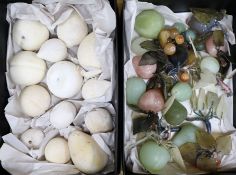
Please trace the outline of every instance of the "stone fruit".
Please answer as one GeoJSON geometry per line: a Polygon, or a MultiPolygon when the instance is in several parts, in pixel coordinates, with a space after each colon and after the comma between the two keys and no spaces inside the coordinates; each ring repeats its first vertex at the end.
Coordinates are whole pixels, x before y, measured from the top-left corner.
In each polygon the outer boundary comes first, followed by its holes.
{"type": "Polygon", "coordinates": [[[175,145],[179,147],[184,144],[188,142],[195,143],[196,143],[196,133],[198,129],[196,126],[190,123],[187,123],[182,126],[180,131],[174,135],[173,139],[172,140],[172,141],[175,145]]]}
{"type": "Polygon", "coordinates": [[[43,87],[39,85],[32,85],[27,87],[26,87],[21,91],[19,99],[20,105],[23,112],[27,115],[31,117],[34,117],[39,116],[45,113],[48,109],[50,107],[51,99],[49,92],[43,87]]]}
{"type": "Polygon", "coordinates": [[[167,55],[171,55],[175,54],[176,50],[176,46],[172,43],[167,43],[164,47],[164,53],[167,55]]]}
{"type": "Polygon", "coordinates": [[[37,54],[38,57],[50,62],[56,62],[64,60],[68,56],[67,49],[66,45],[65,44],[62,40],[54,38],[52,39],[50,39],[43,43],[38,53],[37,54]]]}
{"type": "Polygon", "coordinates": [[[59,137],[55,137],[57,138],[54,138],[48,142],[45,148],[45,157],[47,161],[54,163],[58,163],[62,164],[67,163],[70,159],[70,154],[68,145],[67,141],[63,138],[59,137]]]}
{"type": "Polygon", "coordinates": [[[13,40],[19,46],[24,50],[32,51],[37,50],[38,50],[43,43],[49,38],[49,32],[46,26],[39,22],[40,21],[26,20],[20,20],[19,18],[13,26],[12,34],[13,40]]]}
{"type": "Polygon", "coordinates": [[[82,88],[82,97],[86,100],[88,100],[101,97],[104,96],[111,87],[111,82],[106,80],[99,80],[95,79],[91,79],[84,83],[84,84],[82,88]]]}
{"type": "Polygon", "coordinates": [[[160,42],[161,47],[164,48],[165,46],[168,42],[170,38],[170,31],[165,29],[161,30],[159,35],[158,38],[160,42]]]}
{"type": "Polygon", "coordinates": [[[176,36],[180,34],[179,33],[177,29],[178,28],[172,27],[168,29],[170,31],[170,35],[171,39],[175,39],[176,36]]]}
{"type": "Polygon", "coordinates": [[[186,118],[187,116],[187,111],[185,107],[180,103],[176,100],[174,100],[172,104],[169,105],[171,105],[164,115],[165,120],[170,124],[174,126],[181,124],[186,118]]]}
{"type": "Polygon", "coordinates": [[[178,30],[179,33],[182,33],[186,31],[186,25],[180,22],[176,22],[173,26],[174,27],[178,30]]]}
{"type": "Polygon", "coordinates": [[[44,140],[44,135],[43,131],[42,131],[39,129],[34,129],[32,128],[27,130],[20,136],[20,140],[29,148],[36,149],[40,147],[40,143],[41,145],[43,138],[44,140]]]}
{"type": "Polygon", "coordinates": [[[183,44],[184,42],[184,36],[182,35],[177,35],[175,38],[175,42],[178,44],[183,44]]]}
{"type": "Polygon", "coordinates": [[[139,100],[142,95],[146,90],[146,85],[143,79],[136,77],[131,77],[133,78],[128,78],[126,84],[126,96],[127,104],[130,105],[137,105],[139,100]]]}
{"type": "Polygon", "coordinates": [[[75,166],[82,172],[87,174],[91,174],[99,172],[105,167],[108,161],[108,156],[100,147],[97,143],[91,136],[84,133],[80,131],[74,131],[69,135],[68,142],[71,158],[75,166]]]}
{"type": "Polygon", "coordinates": [[[50,91],[56,96],[60,98],[70,98],[76,95],[80,92],[83,83],[83,79],[80,72],[79,67],[74,64],[74,63],[67,61],[61,61],[52,65],[49,69],[47,73],[47,84],[50,91]]]}
{"type": "Polygon", "coordinates": [[[164,106],[164,98],[162,93],[160,89],[151,89],[147,91],[140,97],[138,104],[138,107],[142,110],[146,112],[154,112],[156,113],[162,110],[164,106]]]}
{"type": "Polygon", "coordinates": [[[154,10],[144,10],[136,16],[135,25],[135,30],[139,35],[143,37],[152,39],[156,38],[161,30],[164,26],[165,21],[164,20],[163,16],[158,12],[154,10]]]}
{"type": "Polygon", "coordinates": [[[62,101],[55,106],[50,113],[50,121],[52,125],[53,126],[58,129],[62,129],[68,127],[73,121],[76,115],[76,107],[70,102],[66,101],[62,101]]]}
{"type": "Polygon", "coordinates": [[[166,164],[170,161],[171,157],[167,149],[153,141],[148,141],[143,144],[142,145],[139,152],[139,157],[140,161],[146,170],[153,174],[155,174],[163,168],[164,168],[166,164]]]}
{"type": "Polygon", "coordinates": [[[185,36],[185,40],[189,42],[190,42],[190,37],[193,42],[196,38],[196,33],[192,30],[188,29],[190,30],[185,31],[184,36],[185,36]]]}
{"type": "Polygon", "coordinates": [[[133,66],[137,75],[142,78],[145,79],[150,79],[154,74],[156,72],[157,66],[156,64],[150,65],[139,66],[140,60],[141,60],[141,56],[135,56],[132,60],[133,66]]]}
{"type": "Polygon", "coordinates": [[[176,84],[171,90],[171,94],[175,96],[176,100],[177,100],[181,102],[185,101],[191,98],[192,94],[192,90],[191,86],[188,83],[180,82],[176,84]]]}
{"type": "Polygon", "coordinates": [[[203,72],[208,70],[209,71],[215,74],[218,73],[219,69],[220,71],[220,66],[218,60],[217,60],[213,57],[208,56],[210,57],[205,57],[201,60],[200,67],[201,71],[203,72]]]}
{"type": "Polygon", "coordinates": [[[98,55],[96,55],[96,41],[95,34],[96,33],[92,32],[84,38],[79,47],[77,53],[78,60],[80,65],[85,68],[89,69],[90,68],[94,68],[101,69],[101,63],[99,61],[98,55]]]}
{"type": "Polygon", "coordinates": [[[57,34],[58,38],[65,42],[68,48],[78,45],[79,45],[86,35],[87,35],[88,31],[88,27],[87,25],[81,16],[74,10],[73,11],[70,15],[67,20],[57,26],[57,34]]]}
{"type": "Polygon", "coordinates": [[[100,108],[98,108],[89,112],[85,115],[85,124],[88,129],[90,132],[91,133],[99,133],[111,131],[113,128],[113,123],[111,115],[106,109],[100,108]]]}
{"type": "Polygon", "coordinates": [[[14,55],[14,56],[10,62],[10,75],[12,80],[15,84],[22,85],[26,85],[24,86],[36,84],[40,82],[44,77],[46,73],[46,64],[43,60],[38,57],[37,57],[36,53],[29,51],[22,51],[14,55]]]}
{"type": "Polygon", "coordinates": [[[146,39],[148,38],[138,37],[134,39],[131,44],[131,48],[132,52],[133,52],[137,55],[140,56],[143,55],[146,51],[147,53],[147,50],[142,48],[140,45],[141,43],[149,39],[146,39]]]}

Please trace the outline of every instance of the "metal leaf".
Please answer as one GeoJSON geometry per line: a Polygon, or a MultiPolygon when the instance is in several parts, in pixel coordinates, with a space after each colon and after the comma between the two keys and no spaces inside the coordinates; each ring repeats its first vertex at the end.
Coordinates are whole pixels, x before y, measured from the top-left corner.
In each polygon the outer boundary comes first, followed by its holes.
{"type": "Polygon", "coordinates": [[[196,45],[200,44],[205,43],[206,40],[211,36],[212,36],[213,32],[211,31],[208,32],[196,37],[196,39],[194,41],[194,45],[196,45]]]}
{"type": "Polygon", "coordinates": [[[159,75],[155,75],[157,76],[154,76],[148,80],[147,85],[147,89],[146,87],[147,90],[151,89],[160,88],[163,82],[162,81],[160,76],[159,75]]]}
{"type": "Polygon", "coordinates": [[[224,93],[220,98],[220,100],[217,107],[216,112],[217,117],[222,118],[226,115],[227,111],[226,96],[224,93]]]}
{"type": "Polygon", "coordinates": [[[232,140],[230,135],[225,135],[227,136],[221,136],[216,139],[217,148],[216,146],[217,153],[218,152],[219,152],[224,155],[227,155],[231,152],[232,148],[232,140]]]}
{"type": "Polygon", "coordinates": [[[188,142],[184,144],[180,147],[180,151],[182,156],[184,160],[193,165],[195,165],[196,164],[197,152],[198,145],[195,143],[188,142]]]}
{"type": "Polygon", "coordinates": [[[222,20],[226,12],[224,10],[220,11],[220,12],[214,9],[204,8],[193,8],[189,9],[191,10],[195,18],[200,22],[205,24],[209,24],[212,20],[218,20],[218,21],[222,20]]]}
{"type": "Polygon", "coordinates": [[[206,97],[206,105],[208,109],[212,106],[213,110],[214,114],[215,113],[220,100],[220,99],[217,94],[212,92],[208,91],[206,97]]]}
{"type": "Polygon", "coordinates": [[[219,47],[220,46],[224,46],[224,34],[222,30],[215,30],[213,33],[213,41],[215,45],[219,47]]]}
{"type": "Polygon", "coordinates": [[[201,87],[199,93],[198,98],[197,109],[200,110],[204,110],[205,108],[205,97],[206,99],[205,94],[205,90],[202,88],[201,87]]]}
{"type": "Polygon", "coordinates": [[[157,52],[152,51],[146,52],[142,57],[140,61],[139,66],[148,65],[150,65],[158,63],[158,69],[160,69],[167,64],[168,60],[168,58],[164,53],[162,50],[160,51],[155,51],[157,52]]]}
{"type": "Polygon", "coordinates": [[[185,165],[180,151],[178,147],[177,146],[173,146],[173,147],[169,149],[170,154],[173,160],[173,161],[177,163],[179,167],[185,171],[186,170],[186,166],[185,165]]]}
{"type": "Polygon", "coordinates": [[[194,89],[190,100],[192,109],[195,110],[197,110],[197,97],[196,92],[194,89]]]}
{"type": "Polygon", "coordinates": [[[160,44],[158,40],[149,40],[142,42],[140,45],[142,48],[150,51],[157,51],[161,50],[161,48],[160,44]]]}
{"type": "Polygon", "coordinates": [[[149,52],[147,52],[143,54],[141,59],[139,63],[139,66],[152,65],[156,64],[157,62],[157,57],[153,56],[154,55],[149,52]]]}
{"type": "Polygon", "coordinates": [[[151,115],[147,117],[140,117],[133,119],[133,134],[136,134],[140,132],[145,132],[143,131],[148,132],[146,131],[151,130],[152,125],[155,124],[156,120],[157,122],[157,119],[155,115],[151,115]]]}
{"type": "Polygon", "coordinates": [[[196,133],[196,138],[197,142],[202,149],[212,150],[216,148],[216,142],[213,136],[210,134],[204,131],[198,130],[196,133]]]}

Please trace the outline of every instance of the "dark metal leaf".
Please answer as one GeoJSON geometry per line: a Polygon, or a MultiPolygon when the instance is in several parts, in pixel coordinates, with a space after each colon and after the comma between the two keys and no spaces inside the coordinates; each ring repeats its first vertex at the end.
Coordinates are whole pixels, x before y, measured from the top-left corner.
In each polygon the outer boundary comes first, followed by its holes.
{"type": "Polygon", "coordinates": [[[224,34],[222,30],[215,30],[213,33],[213,40],[215,45],[219,47],[220,46],[224,46],[224,34]]]}
{"type": "Polygon", "coordinates": [[[147,90],[151,89],[160,88],[161,87],[163,83],[160,76],[158,75],[156,75],[154,76],[148,80],[147,85],[147,89],[146,87],[147,90]]]}
{"type": "Polygon", "coordinates": [[[157,62],[157,58],[155,57],[151,54],[149,53],[151,52],[147,52],[143,54],[141,59],[139,63],[139,66],[152,65],[156,64],[157,62]]]}
{"type": "Polygon", "coordinates": [[[215,158],[211,157],[207,157],[203,154],[204,155],[199,156],[197,160],[197,167],[202,170],[204,170],[210,172],[215,172],[217,169],[217,163],[215,158]]]}
{"type": "Polygon", "coordinates": [[[143,42],[139,45],[142,47],[142,48],[150,51],[158,51],[162,49],[158,40],[147,40],[143,42]]]}
{"type": "Polygon", "coordinates": [[[195,18],[200,22],[205,24],[209,24],[212,20],[218,20],[218,21],[222,20],[224,16],[226,13],[226,11],[224,10],[218,11],[214,9],[204,8],[192,8],[189,10],[191,10],[195,18]]]}
{"type": "Polygon", "coordinates": [[[144,131],[146,132],[151,129],[154,124],[155,126],[155,124],[157,121],[157,119],[155,115],[150,115],[147,117],[140,117],[133,119],[133,134],[136,134],[140,132],[144,132],[144,131]]]}
{"type": "Polygon", "coordinates": [[[198,145],[196,143],[192,143],[188,142],[184,144],[179,148],[182,156],[184,160],[191,164],[191,165],[195,165],[196,163],[197,153],[198,145]]]}
{"type": "Polygon", "coordinates": [[[160,67],[161,65],[161,67],[167,63],[167,59],[168,59],[167,57],[162,50],[160,51],[151,51],[144,53],[139,63],[139,66],[150,65],[157,64],[158,62],[158,67],[160,67]]]}
{"type": "Polygon", "coordinates": [[[196,138],[197,142],[202,149],[213,150],[216,148],[216,142],[213,136],[210,134],[204,131],[198,130],[196,133],[196,138]]]}
{"type": "Polygon", "coordinates": [[[236,61],[234,57],[228,55],[228,53],[226,53],[220,50],[218,50],[217,55],[217,57],[221,57],[219,58],[226,60],[224,61],[228,61],[232,63],[232,64],[236,64],[236,61]]]}
{"type": "Polygon", "coordinates": [[[213,32],[211,30],[210,32],[204,33],[201,35],[197,36],[195,40],[194,41],[194,45],[198,45],[204,43],[205,43],[206,40],[211,36],[212,36],[213,32]]]}

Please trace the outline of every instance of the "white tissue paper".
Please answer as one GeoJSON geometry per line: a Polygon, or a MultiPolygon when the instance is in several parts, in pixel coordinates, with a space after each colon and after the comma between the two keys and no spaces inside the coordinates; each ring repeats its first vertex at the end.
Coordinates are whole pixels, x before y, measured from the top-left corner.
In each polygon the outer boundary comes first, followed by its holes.
{"type": "MultiPolygon", "coordinates": [[[[115,120],[116,114],[115,110],[110,102],[111,102],[115,87],[117,86],[114,76],[115,63],[113,42],[115,37],[114,32],[116,25],[116,20],[115,13],[107,0],[54,0],[34,0],[32,4],[20,3],[9,4],[7,8],[7,20],[9,23],[9,30],[7,54],[7,71],[6,73],[7,85],[10,96],[8,103],[5,109],[5,115],[12,132],[3,137],[4,143],[0,150],[0,159],[3,167],[9,172],[14,175],[24,175],[28,174],[35,175],[41,175],[45,174],[56,175],[79,174],[79,170],[70,162],[66,164],[58,164],[45,161],[44,154],[45,147],[49,140],[57,136],[68,138],[69,134],[75,130],[83,130],[88,132],[84,126],[84,114],[92,109],[100,107],[107,109],[111,114],[115,125],[115,120]],[[38,20],[48,28],[50,32],[50,37],[56,37],[56,27],[67,19],[74,9],[82,16],[89,27],[89,32],[94,31],[96,38],[96,53],[102,66],[101,70],[97,74],[94,78],[107,80],[111,82],[111,88],[107,91],[105,95],[96,99],[84,100],[81,97],[81,93],[70,99],[61,99],[51,94],[51,102],[50,107],[46,113],[40,116],[32,118],[24,114],[21,109],[19,103],[19,96],[21,91],[24,87],[14,84],[11,80],[9,74],[9,62],[14,54],[21,50],[17,44],[13,42],[11,33],[13,24],[19,19],[23,19],[38,20]],[[54,106],[64,100],[72,102],[78,111],[72,125],[60,130],[53,128],[50,122],[50,113],[54,106]],[[19,139],[21,134],[29,128],[39,128],[44,132],[45,137],[38,149],[29,149],[19,139]]],[[[110,132],[93,134],[92,136],[99,145],[109,156],[109,162],[103,171],[105,173],[114,171],[115,129],[110,132]]],[[[77,52],[78,46],[68,49],[68,59],[78,65],[77,52]]],[[[92,74],[94,70],[87,70],[80,66],[83,73],[92,74]]],[[[45,78],[40,84],[46,87],[45,78]]],[[[47,61],[47,69],[53,64],[47,61]]],[[[87,81],[88,77],[84,77],[84,81],[87,81]]]]}
{"type": "MultiPolygon", "coordinates": [[[[127,0],[125,4],[124,15],[125,30],[125,34],[126,42],[124,43],[125,47],[124,58],[124,89],[126,85],[127,78],[134,76],[137,76],[133,67],[132,63],[132,59],[135,55],[131,50],[131,43],[134,38],[138,36],[134,29],[135,19],[137,15],[142,11],[148,9],[154,9],[161,13],[164,16],[166,25],[172,25],[176,22],[180,22],[185,23],[186,19],[192,14],[189,12],[179,13],[175,13],[165,6],[157,6],[150,3],[144,2],[139,2],[135,0],[127,0]]],[[[227,108],[228,113],[224,116],[222,122],[215,118],[211,120],[212,126],[212,132],[214,136],[225,133],[231,133],[232,143],[233,146],[230,155],[225,156],[223,157],[219,171],[223,171],[232,169],[236,169],[236,130],[233,125],[233,97],[228,97],[226,102],[228,109],[227,108]]],[[[133,172],[138,173],[147,173],[142,166],[138,158],[137,148],[127,149],[129,145],[134,144],[137,139],[137,135],[133,135],[132,128],[132,111],[126,104],[126,99],[124,99],[125,117],[124,116],[125,124],[124,129],[125,134],[124,135],[125,139],[124,143],[125,161],[126,166],[133,172]]],[[[234,34],[232,30],[232,26],[233,16],[228,15],[220,22],[227,31],[229,36],[228,40],[231,44],[235,44],[235,38],[234,34]]],[[[174,163],[170,163],[163,169],[158,173],[162,175],[182,174],[187,174],[184,172],[174,163]]],[[[195,173],[196,174],[205,173],[197,169],[189,166],[187,172],[189,174],[195,173]]],[[[233,84],[232,79],[228,79],[224,81],[232,90],[233,84]]],[[[199,127],[204,128],[202,122],[196,121],[192,123],[199,127]]],[[[188,112],[191,111],[190,105],[185,103],[185,107],[187,108],[188,112]]],[[[222,94],[222,90],[217,90],[218,95],[222,94]]],[[[228,74],[232,73],[232,67],[230,67],[228,74]]],[[[200,54],[206,54],[205,52],[200,54]]]]}

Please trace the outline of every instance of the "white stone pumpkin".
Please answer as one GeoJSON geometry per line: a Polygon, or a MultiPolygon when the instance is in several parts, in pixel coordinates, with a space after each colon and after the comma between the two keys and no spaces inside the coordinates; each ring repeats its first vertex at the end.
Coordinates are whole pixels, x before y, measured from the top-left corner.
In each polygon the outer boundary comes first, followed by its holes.
{"type": "Polygon", "coordinates": [[[37,57],[36,53],[29,51],[22,51],[13,56],[13,57],[10,62],[10,76],[12,80],[15,84],[22,85],[31,85],[39,83],[44,77],[46,73],[46,63],[41,59],[37,57]]]}
{"type": "Polygon", "coordinates": [[[87,25],[81,16],[74,10],[68,18],[67,20],[57,26],[57,34],[58,38],[65,42],[68,48],[78,45],[88,33],[88,27],[87,25]]]}
{"type": "Polygon", "coordinates": [[[49,107],[51,102],[51,97],[48,91],[43,87],[39,85],[33,85],[26,87],[21,91],[19,99],[20,105],[23,112],[27,115],[31,117],[35,117],[44,114],[49,107]]]}
{"type": "Polygon", "coordinates": [[[49,37],[49,32],[46,26],[39,22],[40,21],[28,20],[22,20],[20,19],[16,21],[16,22],[13,26],[13,32],[12,30],[13,39],[23,50],[34,51],[34,50],[38,50],[44,41],[45,42],[49,37]]]}

